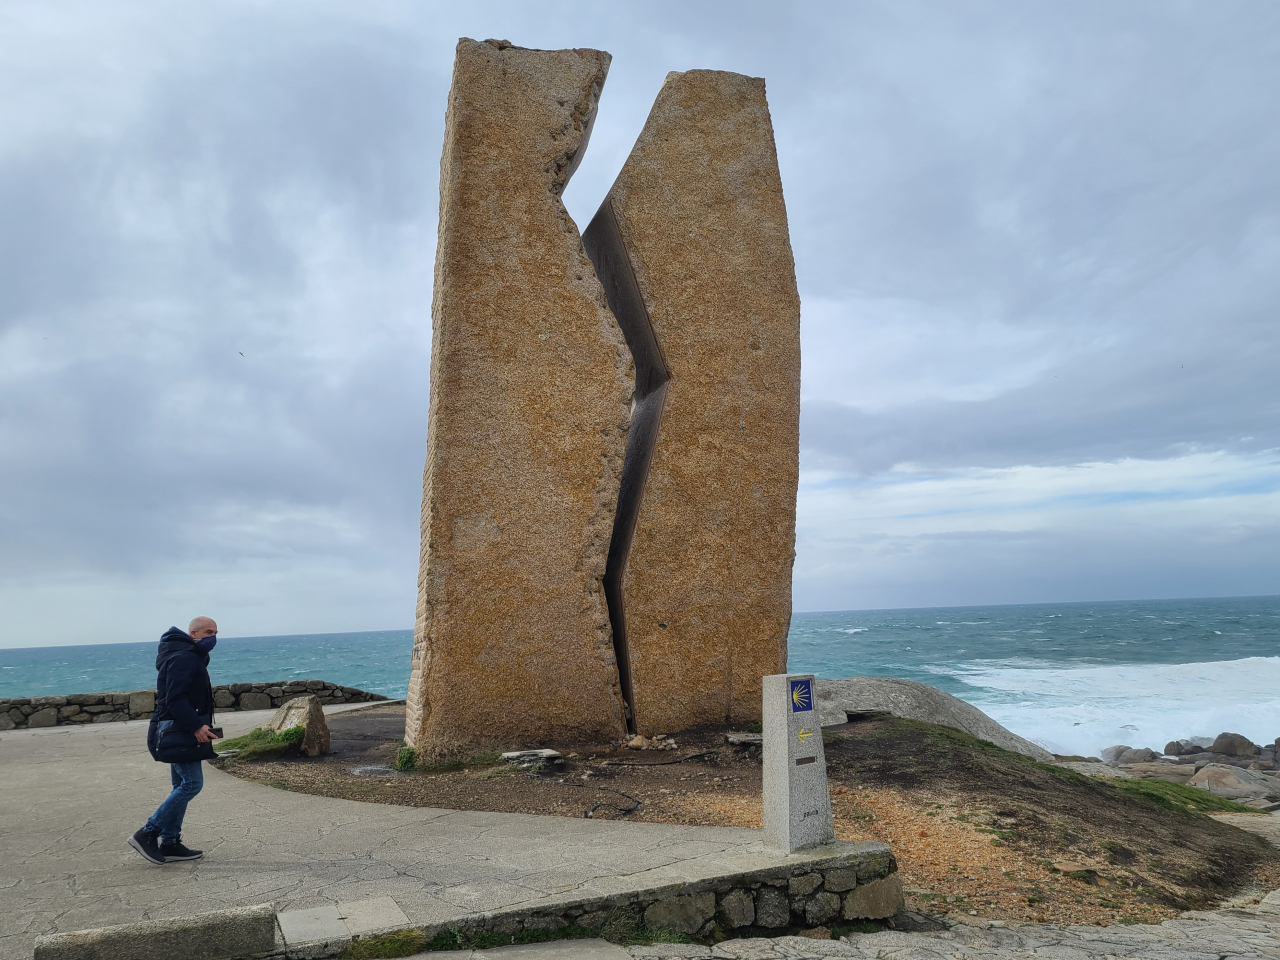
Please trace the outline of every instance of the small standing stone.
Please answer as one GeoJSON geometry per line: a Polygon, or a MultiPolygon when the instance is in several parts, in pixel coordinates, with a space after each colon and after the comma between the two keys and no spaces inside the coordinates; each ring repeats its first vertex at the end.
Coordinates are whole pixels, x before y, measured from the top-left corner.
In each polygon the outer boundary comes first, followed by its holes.
{"type": "Polygon", "coordinates": [[[896,873],[889,876],[860,885],[845,898],[843,913],[844,919],[882,919],[892,916],[906,908],[900,879],[896,873]]]}
{"type": "Polygon", "coordinates": [[[827,843],[834,839],[834,825],[829,793],[819,713],[816,708],[813,675],[767,675],[763,680],[764,754],[763,759],[764,829],[767,845],[786,853],[827,843]]]}
{"type": "Polygon", "coordinates": [[[291,700],[278,709],[272,716],[265,726],[275,732],[282,732],[297,726],[304,726],[305,734],[300,749],[307,757],[330,753],[330,735],[320,701],[313,695],[291,700]]]}

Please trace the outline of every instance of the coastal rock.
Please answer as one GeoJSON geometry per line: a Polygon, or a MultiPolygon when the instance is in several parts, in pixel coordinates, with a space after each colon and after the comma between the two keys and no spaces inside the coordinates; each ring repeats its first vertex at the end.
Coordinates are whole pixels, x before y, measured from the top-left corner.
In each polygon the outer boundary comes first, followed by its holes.
{"type": "Polygon", "coordinates": [[[636,362],[636,398],[606,580],[624,667],[629,663],[635,722],[640,733],[718,723],[760,720],[763,675],[784,673],[790,617],[799,457],[800,309],[784,199],[764,80],[724,71],[692,70],[668,74],[634,147],[582,239],[636,362]]]}
{"type": "Polygon", "coordinates": [[[5,731],[14,729],[17,725],[8,713],[0,713],[0,731],[5,731]]]}
{"type": "Polygon", "coordinates": [[[1227,799],[1240,800],[1268,798],[1280,798],[1280,785],[1274,780],[1263,775],[1237,767],[1218,764],[1209,764],[1201,769],[1188,781],[1188,785],[1197,787],[1227,799]]]}
{"type": "Polygon", "coordinates": [[[1025,755],[1044,763],[1053,763],[1055,758],[1049,751],[1009,731],[977,708],[942,691],[918,682],[893,678],[856,677],[838,680],[817,679],[816,684],[821,724],[826,725],[845,723],[849,714],[887,713],[897,717],[926,722],[957,729],[1007,750],[1025,755]]]}
{"type": "Polygon", "coordinates": [[[425,754],[457,753],[478,742],[553,741],[562,738],[620,739],[627,731],[603,580],[630,420],[632,359],[561,195],[585,148],[611,57],[592,49],[530,50],[501,41],[459,40],[445,121],[432,321],[433,329],[418,601],[406,716],[406,742],[425,754]]]}
{"type": "Polygon", "coordinates": [[[265,724],[266,728],[278,733],[299,726],[305,727],[304,738],[300,747],[301,752],[309,757],[330,753],[330,734],[319,699],[313,695],[293,699],[280,707],[265,724]]]}
{"type": "Polygon", "coordinates": [[[240,694],[238,701],[239,709],[244,711],[270,709],[272,705],[271,697],[265,693],[259,692],[249,691],[240,694]]]}
{"type": "Polygon", "coordinates": [[[1116,758],[1116,762],[1121,766],[1125,766],[1140,763],[1146,763],[1156,758],[1158,755],[1153,749],[1145,748],[1132,748],[1123,752],[1116,758]]]}
{"type": "Polygon", "coordinates": [[[1127,745],[1114,745],[1104,749],[1100,753],[1101,761],[1112,766],[1117,765],[1120,756],[1133,748],[1127,745]]]}
{"type": "Polygon", "coordinates": [[[1210,752],[1239,757],[1252,757],[1260,753],[1260,748],[1246,737],[1236,733],[1223,732],[1217,737],[1210,748],[1210,752]]]}
{"type": "Polygon", "coordinates": [[[51,727],[57,725],[58,713],[58,708],[50,706],[33,712],[27,719],[27,724],[28,728],[51,727]]]}
{"type": "Polygon", "coordinates": [[[1165,755],[1178,757],[1194,755],[1205,751],[1205,745],[1198,744],[1189,739],[1183,739],[1184,740],[1171,741],[1167,744],[1164,751],[1165,755]]]}

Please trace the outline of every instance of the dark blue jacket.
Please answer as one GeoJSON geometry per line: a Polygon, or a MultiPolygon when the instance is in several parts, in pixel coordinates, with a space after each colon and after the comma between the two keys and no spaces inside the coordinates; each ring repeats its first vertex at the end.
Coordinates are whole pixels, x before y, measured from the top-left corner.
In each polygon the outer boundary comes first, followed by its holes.
{"type": "Polygon", "coordinates": [[[170,627],[160,640],[156,662],[158,673],[155,711],[152,715],[148,733],[148,744],[154,757],[157,725],[160,721],[172,719],[178,727],[191,733],[212,720],[214,708],[212,687],[208,672],[209,655],[198,650],[192,637],[177,627],[170,627]]]}

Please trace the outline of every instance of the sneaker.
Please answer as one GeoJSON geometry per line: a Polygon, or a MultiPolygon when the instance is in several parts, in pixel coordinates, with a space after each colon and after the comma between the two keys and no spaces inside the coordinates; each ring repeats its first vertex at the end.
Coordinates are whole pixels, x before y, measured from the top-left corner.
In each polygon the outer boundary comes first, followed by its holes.
{"type": "Polygon", "coordinates": [[[158,833],[149,832],[144,829],[139,830],[129,838],[128,843],[137,853],[152,864],[163,865],[167,860],[160,850],[158,833]]]}
{"type": "Polygon", "coordinates": [[[202,851],[189,849],[179,840],[172,842],[161,842],[157,850],[162,856],[164,862],[185,861],[200,859],[203,855],[202,851]]]}

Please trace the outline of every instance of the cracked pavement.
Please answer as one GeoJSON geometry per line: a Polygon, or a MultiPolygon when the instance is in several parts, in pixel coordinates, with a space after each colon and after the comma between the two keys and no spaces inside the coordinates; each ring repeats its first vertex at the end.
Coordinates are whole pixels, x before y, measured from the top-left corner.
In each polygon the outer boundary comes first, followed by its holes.
{"type": "MultiPolygon", "coordinates": [[[[0,882],[0,960],[29,959],[36,935],[262,903],[289,910],[391,896],[414,924],[436,923],[469,914],[577,893],[606,895],[635,885],[692,879],[746,858],[757,862],[762,855],[757,831],[399,807],[297,794],[244,781],[205,765],[205,789],[189,808],[183,839],[206,852],[202,861],[154,867],[128,848],[125,842],[169,792],[168,766],[152,761],[145,747],[146,720],[6,732],[0,736],[0,882]]],[[[230,737],[262,724],[271,711],[221,714],[219,720],[230,737]]],[[[354,707],[329,707],[330,714],[354,707]]]]}

